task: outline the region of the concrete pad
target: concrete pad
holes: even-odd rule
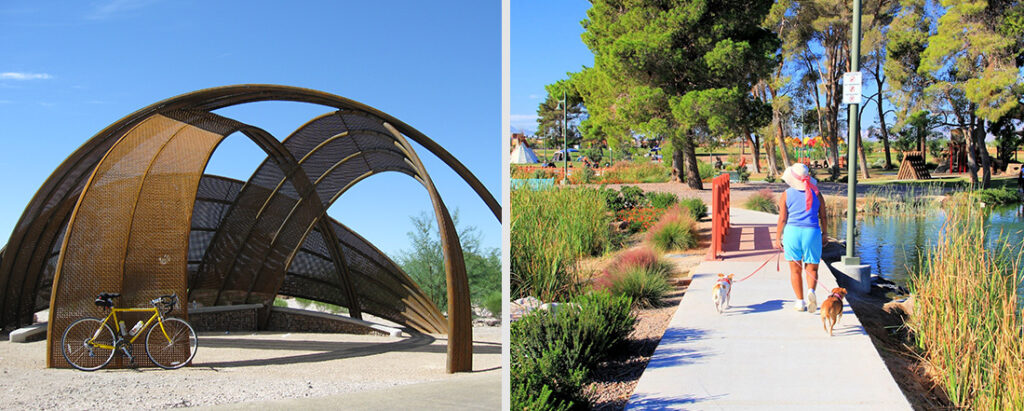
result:
[[[47,323],[39,323],[28,326],[12,331],[9,335],[9,341],[13,343],[21,343],[39,341],[46,338],[47,328]]]
[[[399,386],[375,390],[312,398],[282,400],[266,402],[250,402],[201,408],[211,410],[266,410],[270,409],[291,410],[295,409],[310,410],[370,410],[393,409],[442,410],[498,410],[501,405],[501,378],[500,369],[488,372],[465,374],[456,374],[445,380]]]
[[[720,316],[715,310],[710,292],[718,273],[735,274],[737,280],[750,274],[768,258],[774,260],[773,253],[761,256],[758,261],[750,261],[751,253],[740,246],[745,261],[731,260],[704,262],[693,270],[694,276],[689,288],[627,405],[627,409],[881,409],[889,410],[911,409],[851,308],[845,303],[843,315],[831,338],[823,328],[819,314],[794,311],[787,264],[783,261],[779,272],[773,260],[748,280],[735,284],[731,296],[731,307]],[[764,220],[778,217],[762,213],[736,213],[734,208],[733,222],[753,226],[774,223]],[[826,265],[822,264],[817,295],[819,304],[836,284]],[[742,230],[733,230],[729,235],[743,235]],[[750,242],[764,243],[751,237]]]

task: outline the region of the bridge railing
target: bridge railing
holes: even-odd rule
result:
[[[712,213],[712,232],[711,239],[706,260],[719,260],[719,256],[722,252],[722,245],[730,225],[730,183],[728,174],[722,174],[712,179],[712,199],[711,203]]]

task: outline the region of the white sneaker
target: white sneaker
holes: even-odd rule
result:
[[[803,300],[799,300],[799,299],[794,301],[795,304],[794,309],[797,311],[805,311],[806,309],[805,301]]]
[[[808,312],[814,313],[817,307],[816,302],[816,297],[813,289],[809,289],[805,295],[806,304],[806,308]]]

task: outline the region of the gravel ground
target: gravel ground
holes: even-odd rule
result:
[[[706,219],[698,223],[698,230],[701,234],[701,243],[696,249],[683,253],[669,255],[668,259],[675,265],[675,290],[667,295],[661,307],[641,310],[634,310],[637,320],[626,347],[619,356],[599,365],[593,372],[591,377],[594,381],[588,388],[593,393],[592,402],[595,410],[622,410],[626,404],[676,311],[690,281],[690,269],[700,264],[704,257],[710,230],[710,221]]]
[[[152,368],[138,369],[106,369],[90,373],[75,370],[45,368],[45,341],[20,344],[0,341],[0,409],[73,409],[120,408],[139,409],[172,408],[322,396],[446,379],[445,366],[446,339],[444,335],[403,338],[340,334],[289,333],[261,333],[200,333],[200,349],[191,367],[170,371]],[[476,327],[474,331],[474,371],[500,373],[501,327]]]

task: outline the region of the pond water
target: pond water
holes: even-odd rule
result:
[[[928,249],[936,243],[943,230],[943,226],[946,216],[940,209],[923,215],[869,216],[858,222],[858,235],[855,240],[856,246],[855,254],[861,258],[861,263],[871,265],[872,273],[905,286],[909,278],[909,272],[916,270],[921,260],[927,257]],[[995,247],[999,236],[1007,238],[1009,244],[1020,245],[1024,239],[1024,207],[1019,205],[991,208],[986,217],[986,247]],[[830,233],[838,233],[831,236],[840,239],[845,239],[846,231],[846,218],[831,224]]]

